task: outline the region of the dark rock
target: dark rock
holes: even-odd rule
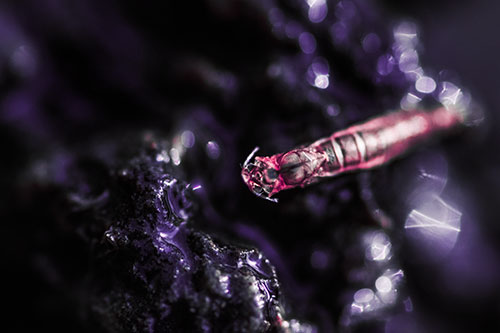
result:
[[[158,161],[157,156],[171,147],[167,141],[149,133],[129,140],[117,140],[90,146],[85,154],[72,153],[54,154],[46,166],[49,171],[43,174],[32,174],[31,181],[39,186],[36,191],[36,203],[53,207],[46,220],[53,233],[51,242],[74,242],[64,256],[52,257],[55,267],[77,266],[78,274],[72,276],[63,272],[56,273],[58,283],[73,290],[67,295],[66,304],[74,293],[81,294],[77,306],[89,320],[85,321],[87,329],[100,329],[110,332],[246,332],[280,331],[286,317],[275,269],[259,250],[214,236],[199,230],[196,225],[198,201],[190,185],[182,180],[181,172],[172,162]],[[57,193],[56,205],[50,192]]]

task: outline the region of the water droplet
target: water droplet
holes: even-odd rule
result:
[[[340,108],[336,105],[328,105],[326,109],[326,112],[328,116],[332,117],[336,116],[340,114]]]
[[[422,197],[428,199],[418,204],[409,214],[405,223],[406,234],[410,237],[412,244],[417,247],[424,256],[434,259],[447,255],[454,247],[461,229],[461,224],[462,212],[454,208],[437,195],[430,193],[427,194],[423,193]]]
[[[302,51],[306,54],[311,54],[315,52],[316,48],[316,41],[314,37],[311,33],[307,32],[302,32],[299,37],[299,45]]]
[[[380,56],[377,62],[377,71],[380,75],[385,76],[389,74],[393,71],[394,66],[396,62],[393,56],[388,54],[387,54]]]
[[[328,255],[323,251],[317,250],[312,253],[310,260],[311,264],[313,268],[322,270],[326,268],[328,264]]]
[[[399,68],[402,72],[407,73],[418,69],[419,57],[417,52],[413,49],[409,49],[409,50],[404,51],[399,58]]]
[[[362,41],[362,46],[364,51],[368,53],[373,53],[377,52],[380,48],[380,39],[377,34],[373,33],[370,33],[364,37]]]
[[[400,105],[401,109],[406,110],[411,110],[415,108],[418,102],[419,103],[421,100],[421,98],[412,93],[407,93],[402,99],[400,103]]]
[[[288,38],[298,38],[303,31],[304,30],[300,24],[294,21],[290,21],[292,22],[287,23],[285,27],[285,33]]]
[[[349,29],[345,23],[341,21],[342,22],[337,22],[331,26],[330,30],[330,34],[332,38],[332,39],[335,43],[340,44],[346,41],[347,38],[349,33]]]
[[[15,71],[22,76],[28,76],[34,74],[36,70],[36,59],[33,50],[29,47],[25,45],[21,45],[12,53],[11,58],[11,64]]]
[[[166,163],[170,162],[170,158],[166,151],[164,150],[162,150],[161,153],[157,154],[156,159],[156,161],[160,162],[164,162]]]
[[[317,75],[315,79],[314,84],[317,88],[322,89],[326,89],[329,85],[329,79],[328,75],[326,75],[320,74],[322,75]]]
[[[418,42],[417,26],[411,22],[402,22],[394,28],[393,32],[396,43],[406,48],[411,48],[415,47]]]
[[[170,151],[170,155],[173,162],[176,166],[180,164],[181,162],[180,155],[178,149],[174,148],[171,148]]]
[[[415,86],[416,90],[422,93],[432,93],[436,88],[436,83],[431,77],[423,76],[416,80]]]
[[[368,303],[373,300],[374,296],[374,292],[370,289],[368,288],[364,288],[359,290],[354,294],[354,301],[357,303]]]
[[[456,108],[463,108],[467,107],[469,103],[464,97],[464,95],[461,89],[452,83],[446,81],[441,84],[441,90],[439,93],[439,100],[443,105],[448,106],[452,106]]]
[[[345,0],[344,1],[340,1],[337,5],[335,9],[335,15],[341,20],[349,20],[355,17],[357,9],[353,2]]]
[[[368,236],[366,241],[368,244],[365,255],[368,260],[377,261],[385,261],[391,258],[391,251],[392,245],[389,238],[385,233],[381,232],[377,232]]]
[[[319,23],[323,21],[325,19],[328,12],[328,8],[326,2],[326,0],[307,0],[307,2],[309,6],[308,17],[311,22],[315,23]]]
[[[195,137],[192,131],[186,130],[181,135],[181,141],[182,145],[186,148],[192,148],[195,142]]]
[[[378,291],[382,293],[386,293],[392,290],[392,282],[389,277],[383,276],[381,276],[376,280],[375,285]]]
[[[277,8],[273,8],[269,10],[268,15],[269,22],[274,26],[278,26],[282,24],[283,24],[284,18],[284,16],[281,10]]]
[[[208,141],[206,146],[206,150],[207,154],[210,158],[215,159],[219,158],[220,154],[220,149],[218,144],[214,141]]]

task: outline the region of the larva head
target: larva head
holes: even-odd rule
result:
[[[273,164],[269,160],[269,158],[256,157],[254,162],[250,163],[250,161],[258,148],[256,148],[247,158],[243,166],[241,174],[245,183],[254,194],[269,201],[277,202],[279,200],[269,197],[278,191],[276,190],[279,186],[279,176],[278,171]]]

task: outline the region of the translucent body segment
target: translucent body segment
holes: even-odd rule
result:
[[[357,144],[353,135],[346,135],[335,139],[338,143],[341,149],[344,159],[344,165],[354,165],[361,162],[361,155]]]
[[[291,151],[293,152],[286,153],[281,160],[281,165],[280,172],[284,180],[287,185],[292,185],[299,184],[303,181],[307,174],[308,173],[304,172],[310,168],[305,165],[307,159],[305,158],[304,154],[296,151]]]
[[[379,138],[379,134],[378,131],[367,131],[358,133],[364,142],[366,149],[366,159],[368,160],[372,158],[380,155],[384,153],[385,149],[385,142]]]
[[[332,140],[330,138],[326,139],[325,139],[323,143],[318,144],[318,151],[323,153],[325,157],[325,161],[323,162],[322,167],[325,172],[332,172],[341,168],[341,165],[337,156],[336,155]]]
[[[321,156],[312,150],[310,149],[296,149],[284,154],[281,159],[280,166],[280,173],[284,181],[288,185],[294,185],[301,184],[305,179],[309,179],[316,171],[318,167],[322,162]]]

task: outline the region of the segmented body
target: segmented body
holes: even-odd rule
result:
[[[422,141],[441,132],[445,132],[461,124],[463,119],[460,114],[449,109],[442,107],[429,111],[417,110],[413,111],[400,111],[378,117],[335,133],[329,137],[320,139],[308,146],[267,157],[255,157],[255,163],[246,163],[242,172],[243,178],[251,190],[258,195],[267,198],[283,190],[299,186],[304,186],[315,182],[325,177],[331,177],[347,172],[373,168],[384,164],[405,152]]]

